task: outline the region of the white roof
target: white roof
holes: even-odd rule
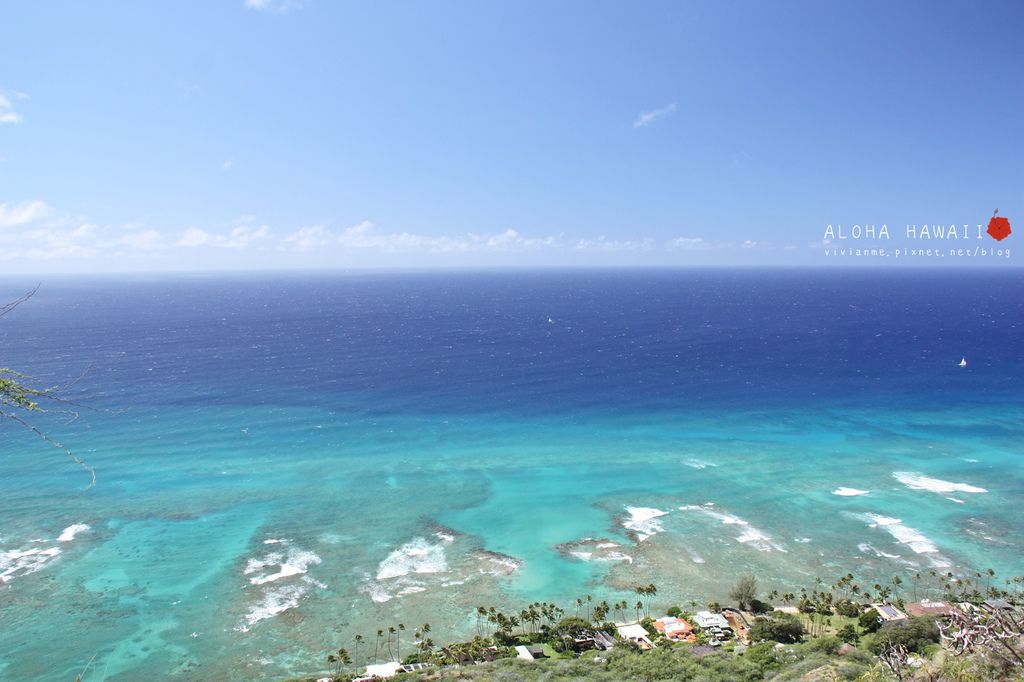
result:
[[[395,676],[401,668],[401,664],[398,662],[389,662],[381,664],[368,665],[366,669],[365,676],[375,676],[381,678],[389,678]]]
[[[725,628],[729,626],[728,622],[725,617],[720,614],[714,614],[708,611],[699,611],[695,616],[695,621],[698,626],[702,628],[721,627]]]
[[[517,652],[517,657],[521,659],[528,660],[534,660],[534,658],[527,647],[522,645],[518,645],[514,648]]]
[[[619,633],[623,638],[630,639],[648,638],[648,632],[644,627],[638,624],[631,624],[627,625],[616,626]]]

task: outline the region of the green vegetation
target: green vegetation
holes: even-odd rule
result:
[[[767,679],[794,680],[809,672],[821,669],[835,671],[841,679],[853,679],[871,669],[874,660],[867,654],[840,657],[814,649],[808,643],[777,650],[771,645],[759,645],[738,656],[729,652],[717,652],[701,656],[693,655],[691,647],[662,648],[642,653],[630,647],[619,647],[608,653],[588,652],[574,659],[527,661],[507,659],[476,666],[401,675],[401,682],[442,682],[450,680],[505,680],[518,682],[572,680],[582,679],[606,682],[672,680],[700,680],[704,682],[751,681]]]
[[[779,612],[773,612],[767,617],[758,617],[750,630],[750,639],[754,642],[769,641],[783,643],[795,643],[801,641],[806,632],[799,619],[795,615]]]
[[[740,578],[736,585],[732,589],[729,596],[738,603],[740,610],[746,610],[751,603],[756,600],[757,586],[756,576],[751,575],[747,575]]]
[[[866,638],[865,642],[870,650],[876,654],[893,647],[904,646],[910,653],[923,653],[929,645],[938,643],[940,639],[940,634],[934,618],[926,617],[916,617],[904,622],[892,623],[882,626],[872,638]]]
[[[743,647],[737,638],[697,629],[697,645],[668,639],[654,627],[652,598],[658,594],[655,584],[639,585],[632,590],[640,599],[633,605],[626,601],[597,602],[590,594],[577,599],[568,614],[555,604],[537,602],[511,615],[483,605],[476,608],[476,634],[471,641],[437,647],[427,635],[431,627],[427,623],[413,631],[413,654],[402,650],[404,624],[379,629],[373,649],[360,661],[361,636],[354,637],[355,657],[343,648],[326,657],[335,680],[349,681],[367,663],[389,660],[429,664],[428,668],[398,675],[395,682],[442,682],[448,680],[641,680],[858,680],[862,682],[920,679],[972,682],[984,680],[1024,680],[1024,619],[1019,615],[994,615],[982,609],[958,611],[945,622],[925,616],[882,624],[869,603],[888,600],[897,608],[904,608],[905,582],[899,577],[865,591],[849,573],[830,585],[817,578],[815,588],[796,593],[771,591],[760,601],[754,576],[742,577],[730,594],[745,610],[750,645]],[[959,578],[933,572],[912,576],[910,593],[950,602],[982,604],[985,597],[1000,597],[1019,604],[1024,578],[1012,578],[1000,589],[992,571]],[[620,623],[634,616],[656,648],[643,651],[637,643],[621,639],[609,617]],[[519,660],[515,646],[542,647],[544,659]],[[592,648],[602,632],[616,641],[613,649],[604,652]],[[670,605],[667,614],[693,622],[691,614],[678,605]],[[774,609],[779,600],[795,613]],[[696,612],[700,602],[690,599],[688,606]],[[719,611],[719,604],[711,602],[708,610]]]

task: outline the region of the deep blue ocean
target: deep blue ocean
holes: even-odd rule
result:
[[[327,652],[397,623],[431,623],[436,642],[473,634],[477,604],[516,610],[533,601],[557,601],[570,611],[577,597],[630,601],[633,585],[655,582],[660,606],[724,598],[736,577],[754,572],[763,591],[794,591],[853,571],[865,585],[931,571],[966,576],[992,567],[1000,580],[1024,573],[1024,339],[1024,272],[1012,270],[749,270],[708,269],[292,275],[288,274],[43,278],[38,294],[0,321],[0,365],[32,374],[44,386],[76,382],[63,395],[82,406],[74,422],[59,414],[39,415],[35,422],[96,469],[97,483],[62,453],[11,421],[0,428],[0,679],[100,679],[272,679],[320,670]],[[0,278],[0,300],[11,300],[37,282]]]

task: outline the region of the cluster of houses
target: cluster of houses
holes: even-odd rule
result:
[[[732,639],[736,636],[734,628],[725,615],[708,611],[699,611],[692,618],[692,623],[682,618],[674,616],[667,616],[654,620],[654,626],[666,639],[693,644],[697,642],[697,632],[704,633],[708,646],[720,646],[722,642]],[[637,623],[617,626],[618,634],[625,640],[633,641],[645,650],[655,648],[646,629]]]
[[[697,644],[699,632],[706,643],[692,648],[695,656],[709,653],[726,641],[736,638],[739,642],[736,647],[737,652],[744,650],[748,641],[748,623],[740,611],[727,608],[720,613],[700,611],[686,619],[675,616],[664,616],[653,621],[653,627],[669,641]],[[952,604],[947,602],[925,599],[904,604],[902,610],[889,602],[871,604],[869,608],[875,612],[880,623],[898,623],[917,616],[947,617],[957,609],[967,612],[978,609],[991,613],[1012,612],[1015,607],[1004,599],[989,599],[980,605],[966,603]],[[606,631],[595,629],[578,632],[572,644],[575,651],[607,650],[615,647],[616,639]],[[412,672],[424,668],[426,664],[403,664],[392,662],[368,666],[365,674],[352,682],[367,682],[394,677],[398,672]],[[639,623],[616,625],[617,633],[622,640],[631,641],[646,651],[657,647],[647,629]],[[546,657],[544,645],[520,645],[515,647],[517,657],[526,660],[535,660]],[[497,647],[489,647],[479,654],[480,660],[475,660],[466,652],[465,660],[454,655],[460,665],[492,660],[498,656]],[[795,612],[795,607],[786,607],[779,610]]]
[[[982,604],[976,605],[967,602],[952,604],[948,602],[925,599],[915,602],[904,603],[903,611],[888,602],[871,604],[871,607],[876,613],[880,623],[897,623],[908,620],[909,617],[925,616],[940,617],[947,617],[957,609],[969,613],[976,610],[992,613],[1013,611],[1014,606],[1004,599],[995,598],[985,600]]]

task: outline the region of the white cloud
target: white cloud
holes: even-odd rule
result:
[[[20,100],[29,98],[24,93],[16,92],[9,93],[0,89],[0,124],[15,124],[20,123],[23,119],[22,115],[14,111],[12,98]]]
[[[740,246],[745,249],[749,249],[756,248],[761,245],[759,242],[747,239],[742,242]]]
[[[402,252],[445,253],[458,253],[488,251],[508,251],[538,249],[560,246],[560,240],[555,237],[533,238],[524,237],[512,228],[493,234],[466,233],[454,235],[427,235],[405,232],[382,232],[370,221],[363,222],[340,231],[332,230],[323,224],[303,227],[285,236],[281,243],[285,248],[293,250],[308,250],[317,248],[336,247],[346,250],[374,250],[387,253]]]
[[[232,229],[228,235],[215,237],[212,243],[216,246],[231,248],[246,248],[250,243],[267,238],[270,234],[270,228],[266,225],[262,225],[257,228],[250,227],[246,225],[239,225]]]
[[[666,241],[665,246],[670,249],[689,250],[709,250],[728,249],[736,246],[735,242],[716,240],[711,240],[700,237],[677,237]]]
[[[190,227],[183,231],[175,245],[181,247],[197,247],[207,245],[226,248],[245,248],[251,243],[268,237],[270,233],[270,226],[264,225],[254,228],[245,224],[235,226],[227,235],[215,235],[198,228]]]
[[[0,203],[0,228],[17,226],[33,222],[50,214],[51,210],[44,201],[32,200],[12,204],[6,203]]]
[[[278,13],[285,13],[293,9],[300,9],[302,5],[301,0],[244,0],[244,6],[248,9],[265,12]]]
[[[222,162],[221,167],[221,171],[226,171],[231,169],[234,163],[233,158],[227,158]]]
[[[666,106],[649,111],[640,113],[634,122],[632,127],[635,129],[647,126],[661,119],[671,115],[676,111],[677,107],[676,103],[671,103]]]
[[[161,236],[158,231],[150,229],[139,232],[130,233],[123,236],[119,239],[119,244],[140,251],[151,251],[164,248],[164,244]]]
[[[210,242],[211,236],[208,232],[194,227],[188,227],[181,235],[180,239],[177,241],[176,246],[191,247],[195,247],[204,245]]]
[[[603,235],[593,239],[579,239],[574,244],[575,250],[585,250],[609,252],[635,251],[650,250],[654,245],[654,240],[647,238],[639,240],[609,240]]]
[[[687,237],[678,237],[668,241],[666,244],[669,248],[675,248],[689,250],[701,250],[714,248],[712,244],[700,237],[693,238]]]

